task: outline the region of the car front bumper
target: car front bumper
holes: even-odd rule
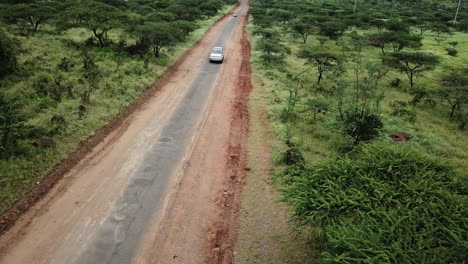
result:
[[[222,57],[210,57],[210,61],[223,61],[224,58]]]

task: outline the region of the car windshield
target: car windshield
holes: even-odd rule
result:
[[[222,50],[220,49],[214,49],[213,48],[212,53],[217,54],[222,54]]]

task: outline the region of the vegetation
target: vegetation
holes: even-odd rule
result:
[[[468,37],[465,33],[468,16],[462,5],[457,16],[457,23],[453,22],[458,1],[323,1],[283,0],[271,1],[253,0],[250,13],[252,18],[253,66],[260,85],[267,87],[271,103],[266,108],[279,141],[271,141],[278,169],[273,179],[276,186],[283,191],[283,200],[292,208],[292,217],[301,233],[311,241],[310,253],[320,250],[319,263],[464,263],[467,250],[467,207],[468,153],[466,125],[468,121],[466,106]],[[268,53],[265,42],[277,49],[273,53]],[[265,56],[273,55],[279,60],[265,60]]]
[[[0,3],[0,121],[0,202],[0,214],[12,206],[14,202],[30,190],[61,161],[77,148],[80,143],[91,136],[153,84],[172,63],[204,33],[205,29],[235,4],[234,0],[213,0],[209,1],[187,0],[153,1],[97,0],[74,1],[42,0],[11,0]]]
[[[411,145],[401,146],[381,142],[364,146],[353,154],[342,159],[295,170],[286,170],[283,177],[293,178],[291,183],[285,190],[285,200],[289,202],[294,210],[294,217],[301,225],[312,224],[315,228],[314,232],[317,242],[325,242],[322,262],[341,263],[412,263],[416,260],[421,263],[463,263],[466,246],[465,235],[467,224],[463,216],[467,213],[463,198],[466,193],[467,182],[460,183],[455,180],[459,176],[453,169],[434,158],[422,154]]]

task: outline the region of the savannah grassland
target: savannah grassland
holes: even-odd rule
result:
[[[336,39],[325,38],[318,21],[306,43],[293,29],[294,23],[309,15],[339,23],[342,16],[353,17],[353,1],[267,2],[254,0],[249,29],[252,44],[253,90],[250,98],[251,116],[250,147],[261,145],[270,151],[269,161],[259,161],[259,151],[249,150],[249,161],[251,168],[248,174],[237,249],[236,263],[463,263],[467,248],[466,185],[468,166],[468,129],[462,126],[467,105],[461,107],[460,116],[450,118],[450,105],[432,92],[442,87],[440,78],[452,69],[466,69],[468,60],[468,35],[459,30],[439,34],[433,29],[424,32],[420,47],[405,48],[404,51],[429,53],[439,57],[439,65],[415,78],[415,87],[411,87],[407,75],[391,68],[378,82],[375,92],[368,99],[379,105],[371,110],[378,116],[383,125],[372,139],[353,145],[353,138],[344,131],[339,115],[339,101],[353,109],[357,90],[355,70],[358,60],[361,64],[382,62],[382,50],[367,44],[367,36],[383,32],[372,26],[350,26]],[[323,80],[317,85],[317,69],[300,55],[303,49],[322,50],[339,55],[341,69],[325,71]],[[404,21],[407,17],[397,12],[418,14],[418,10],[407,7],[395,8],[393,19]],[[353,47],[351,35],[360,35],[364,41],[359,56]],[[389,136],[401,132],[411,135],[409,141],[394,143]],[[373,9],[357,9],[356,15],[382,11],[378,5],[386,1],[374,1]],[[413,104],[416,91],[424,91],[424,99]],[[454,10],[454,1],[439,2],[450,10]],[[449,55],[447,51],[455,42],[456,56]],[[431,7],[428,1],[418,1],[434,11],[443,7]],[[421,35],[416,26],[410,27],[410,34]],[[275,40],[276,47],[268,47],[268,37]],[[265,32],[265,24],[271,26],[271,31]],[[310,106],[317,99],[323,104]],[[345,88],[341,95],[337,92],[340,86]],[[265,230],[258,229],[254,223],[261,224]]]

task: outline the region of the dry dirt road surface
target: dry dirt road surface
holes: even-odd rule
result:
[[[250,89],[250,47],[245,34],[248,4],[247,0],[243,0],[233,12],[238,13],[238,18],[228,14],[212,27],[198,44],[194,46],[174,70],[159,84],[160,88],[145,100],[139,108],[93,149],[38,202],[19,218],[11,228],[0,237],[0,263],[10,264],[73,263],[230,263],[239,207],[239,196],[243,183],[245,160],[245,146],[247,127],[247,96]],[[224,64],[212,64],[208,62],[208,53],[212,46],[225,46],[226,58]]]

